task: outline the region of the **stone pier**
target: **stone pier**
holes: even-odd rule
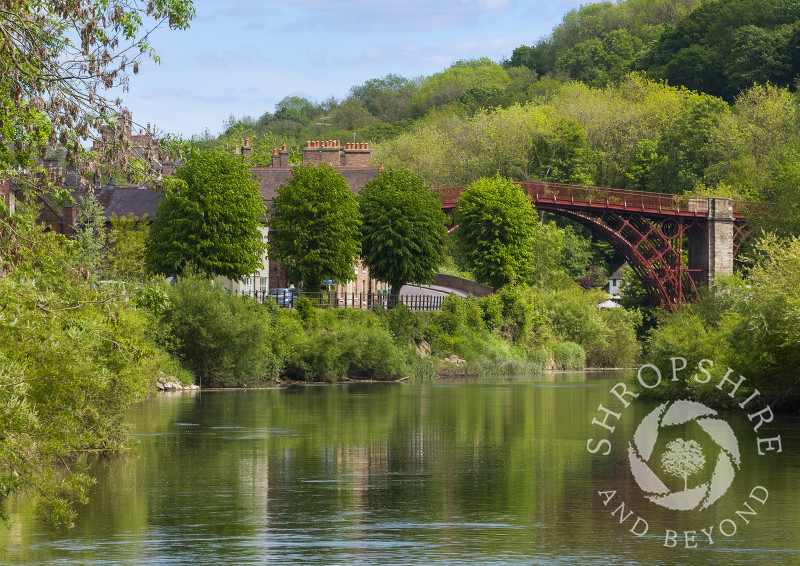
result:
[[[697,283],[704,285],[711,285],[717,274],[733,274],[734,246],[734,223],[733,200],[729,198],[714,197],[708,199],[708,215],[704,226],[691,231],[689,239],[689,269],[700,269],[702,273],[693,274]]]

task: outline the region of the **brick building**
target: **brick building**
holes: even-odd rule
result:
[[[302,163],[318,165],[324,163],[331,166],[345,178],[352,192],[357,194],[363,186],[377,175],[379,168],[370,166],[370,149],[368,144],[341,144],[336,140],[324,141],[308,141],[302,151]],[[145,186],[117,186],[110,180],[104,185],[94,178],[94,193],[109,219],[113,214],[124,216],[132,213],[139,218],[155,218],[157,205],[163,199],[162,195]],[[273,150],[272,163],[267,167],[251,167],[252,175],[258,181],[261,195],[269,213],[278,188],[291,179],[291,170],[294,165],[289,163],[289,152],[284,144],[280,149]],[[267,289],[288,287],[287,275],[278,261],[268,259],[265,253],[263,268],[241,282],[221,279],[222,284],[233,293],[251,295],[257,290],[257,296],[263,297]],[[44,196],[40,221],[56,232],[72,236],[77,210],[71,205],[60,207]],[[386,285],[370,279],[367,268],[360,264],[354,265],[354,280],[337,288],[337,292],[351,294],[358,293],[374,293],[380,289],[385,289]],[[63,177],[57,162],[46,164],[53,175],[63,179],[62,186],[71,190],[76,197],[83,194],[80,188],[81,181],[74,169],[68,169]],[[149,130],[131,135],[132,148],[153,147],[152,135]],[[247,162],[252,151],[247,139],[243,147],[233,150]],[[173,162],[166,160],[162,162],[162,175],[172,174],[176,168]],[[121,128],[130,128],[130,118],[124,116],[119,123]],[[109,127],[104,134],[107,140],[116,133]],[[262,231],[266,239],[268,232],[265,226]]]
[[[302,151],[302,164],[328,164],[344,177],[353,193],[357,194],[363,186],[377,175],[379,168],[370,166],[370,149],[368,144],[347,144],[343,146],[338,140],[308,141]],[[277,193],[278,188],[291,179],[291,168],[295,165],[289,164],[289,152],[284,144],[280,149],[274,149],[271,164],[267,167],[250,168],[260,185],[260,191],[270,215],[271,204]],[[359,263],[354,268],[354,281],[342,286],[339,290],[348,294],[359,293],[373,293],[384,286],[378,282],[371,280],[367,269]],[[268,272],[269,288],[287,287],[288,283],[285,272],[277,260],[269,260]],[[249,139],[240,150],[244,159],[248,159],[250,155]]]

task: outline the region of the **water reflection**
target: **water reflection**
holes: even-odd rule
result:
[[[630,477],[623,443],[616,444],[614,457],[599,459],[586,452],[586,439],[592,434],[591,419],[620,375],[605,373],[560,373],[529,377],[402,384],[365,384],[162,396],[132,411],[139,443],[134,453],[97,462],[98,483],[73,532],[53,535],[32,519],[23,502],[15,505],[12,528],[1,538],[8,564],[461,564],[790,563],[800,547],[798,517],[798,457],[791,452],[798,418],[782,416],[785,458],[780,467],[747,458],[730,498],[699,515],[684,517],[648,503]],[[734,513],[754,482],[769,485],[771,496],[763,511],[735,536],[695,550],[663,548],[665,528],[683,530],[717,523]],[[611,488],[637,513],[646,514],[651,530],[645,537],[634,537],[596,493]],[[654,405],[642,401],[623,413],[617,432],[628,435]],[[747,418],[731,415],[734,430],[746,438]]]

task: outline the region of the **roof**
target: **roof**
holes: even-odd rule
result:
[[[142,186],[125,186],[121,187],[104,188],[96,193],[97,200],[103,206],[105,216],[109,218],[114,214],[120,217],[132,214],[140,219],[148,215],[152,221],[156,215],[156,207],[163,199],[163,194]]]
[[[630,269],[629,263],[625,262],[608,278],[611,280],[618,279],[616,280],[622,279],[625,270]]]

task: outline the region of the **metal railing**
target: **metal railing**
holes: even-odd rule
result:
[[[709,197],[702,197],[626,190],[601,187],[570,185],[566,184],[534,181],[525,181],[514,183],[520,185],[533,202],[551,202],[555,204],[570,204],[618,208],[651,212],[672,212],[680,214],[703,216],[707,215],[709,210]],[[450,208],[457,204],[464,186],[452,186],[431,189],[439,193],[443,207]],[[741,216],[748,205],[735,200],[733,204],[735,216]]]
[[[385,293],[366,293],[325,291],[319,292],[303,292],[275,297],[255,291],[254,293],[248,293],[242,292],[241,296],[251,297],[260,302],[267,300],[274,300],[279,307],[295,308],[299,297],[307,297],[315,308],[356,308],[363,309],[388,308],[400,302],[412,311],[434,311],[441,310],[445,295],[389,295]]]

